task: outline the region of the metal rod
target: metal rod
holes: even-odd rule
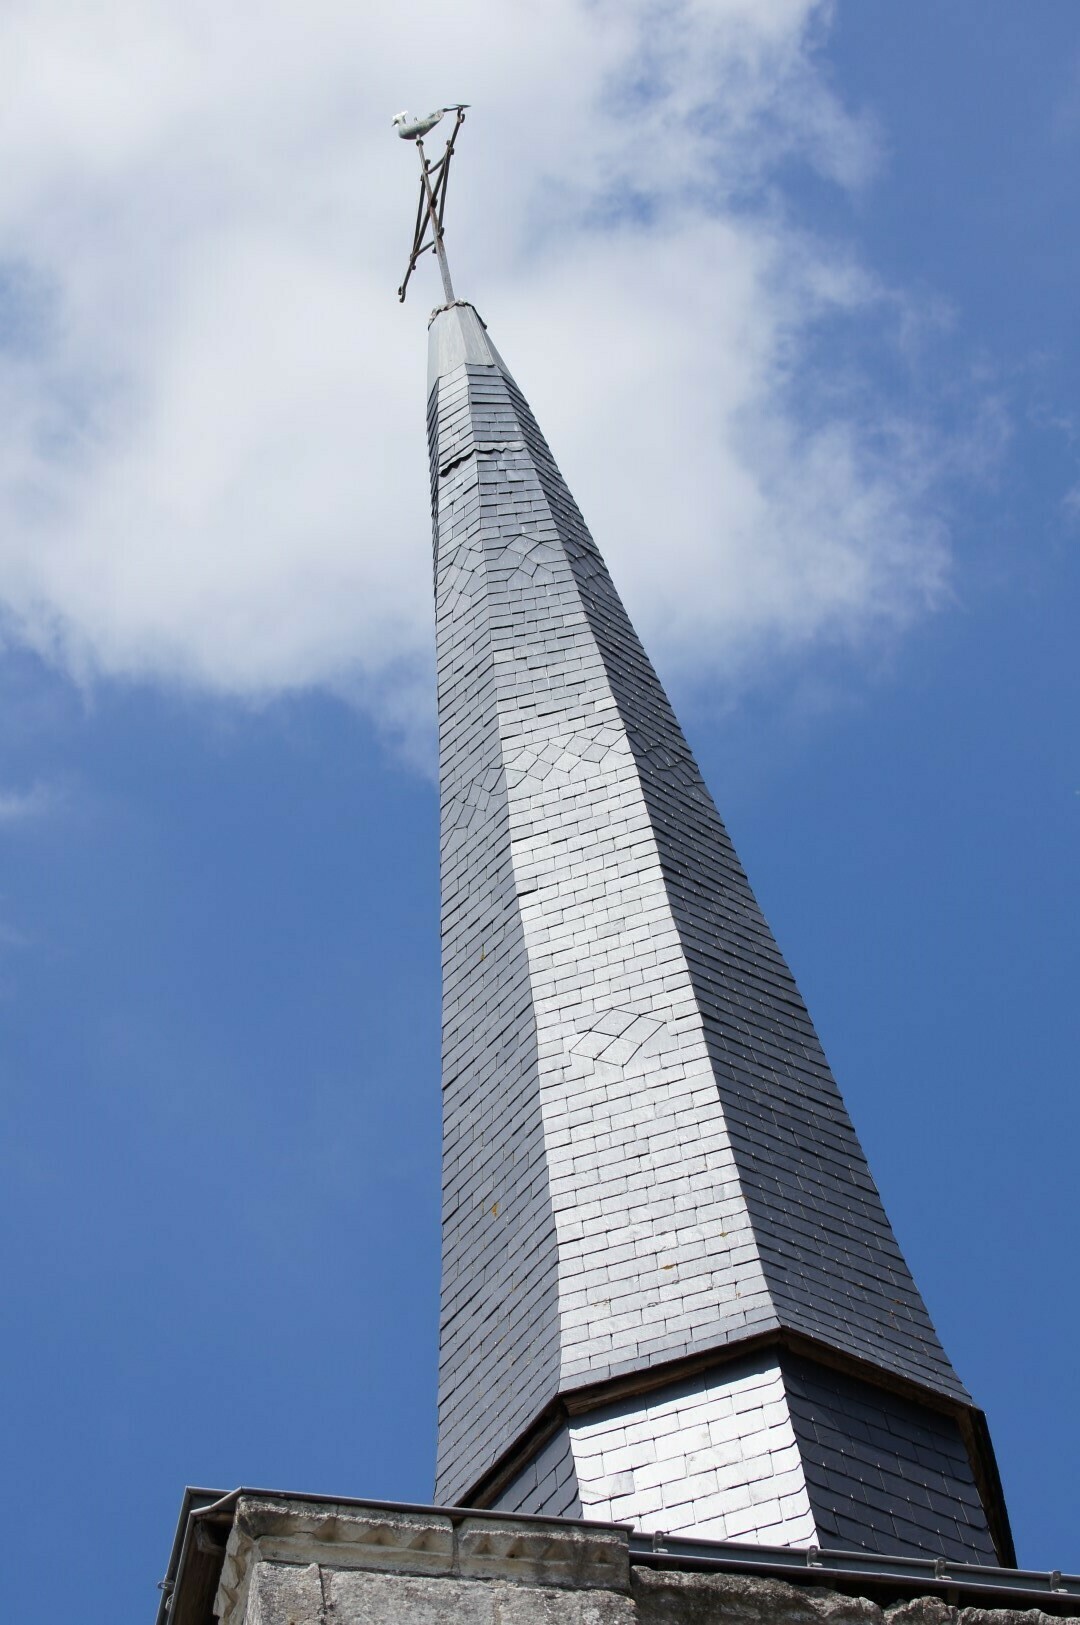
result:
[[[439,198],[438,219],[439,229],[441,235],[446,203],[448,184],[448,178],[452,148],[450,143],[448,143],[444,156],[437,167],[441,172],[441,181],[439,189]]]
[[[445,302],[449,305],[455,304],[455,297],[444,247],[442,228],[434,194],[431,185],[429,170],[423,148],[422,139],[418,138],[416,143],[420,156],[422,183],[426,194],[428,209],[433,235],[435,252],[438,260],[445,296]]]
[[[457,134],[464,120],[465,106],[455,105],[456,119],[442,156],[436,162],[429,162],[424,154],[422,138],[416,136],[415,141],[420,157],[421,185],[412,247],[407,269],[398,293],[399,300],[404,301],[410,279],[420,256],[430,248],[439,261],[446,305],[456,302],[443,241],[443,227],[449,166]],[[425,242],[430,227],[432,241]]]

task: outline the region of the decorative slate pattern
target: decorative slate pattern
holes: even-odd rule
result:
[[[469,308],[453,307],[434,318],[429,416],[435,538],[441,774],[444,997],[445,1222],[437,1500],[465,1497],[556,1393],[786,1327],[965,1402],[901,1256],[799,992],[762,916],[665,696],[527,406]]]
[[[864,1549],[886,1555],[939,1555],[957,1562],[994,1564],[997,1560],[957,1422],[950,1417],[811,1362],[784,1355],[784,1379],[818,1530],[818,1545],[848,1550]]]

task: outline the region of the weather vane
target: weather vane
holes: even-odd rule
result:
[[[392,121],[402,139],[414,142],[419,154],[421,169],[421,187],[412,248],[406,273],[398,292],[399,300],[404,301],[409,281],[420,255],[430,250],[434,252],[439,263],[446,303],[456,303],[443,242],[443,218],[449,169],[457,135],[463,121],[467,104],[451,104],[417,120],[405,111],[397,114]],[[450,111],[456,113],[456,119],[442,157],[434,162],[428,160],[423,149],[423,137]]]

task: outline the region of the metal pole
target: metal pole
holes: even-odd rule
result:
[[[430,181],[422,140],[418,137],[416,144],[420,157],[423,187],[425,191],[433,235],[434,246],[439,265],[445,296],[445,302],[449,305],[455,303],[455,297],[444,247],[442,230]]]

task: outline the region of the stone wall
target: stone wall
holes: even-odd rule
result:
[[[846,1595],[826,1588],[794,1586],[781,1581],[743,1575],[676,1572],[638,1567],[632,1571],[631,1590],[636,1625],[747,1625],[899,1625],[1045,1625],[1053,1618],[1039,1610],[1016,1610],[950,1606],[938,1597],[928,1596],[884,1606],[866,1597]]]
[[[1062,1615],[1033,1610],[953,1606],[937,1595],[890,1603],[883,1591],[878,1599],[748,1574],[672,1569],[631,1560],[629,1530],[615,1525],[478,1514],[462,1510],[400,1509],[242,1494],[234,1507],[213,1613],[220,1625],[464,1625],[817,1625],[1037,1625]],[[172,1600],[171,1618],[192,1619],[181,1571]]]
[[[438,1512],[401,1512],[244,1499],[238,1504],[214,1608],[222,1625],[414,1625],[459,1621],[464,1625],[634,1625],[637,1615],[630,1591],[626,1532],[600,1526],[527,1519],[457,1518]]]

